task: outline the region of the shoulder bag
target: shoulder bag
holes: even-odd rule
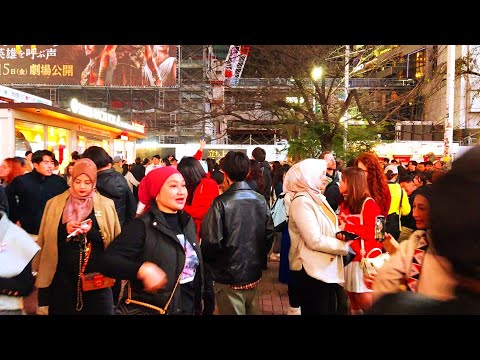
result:
[[[83,291],[89,291],[112,287],[115,283],[115,279],[105,276],[98,272],[89,273],[85,274],[84,272],[88,263],[92,249],[92,244],[86,239],[85,235],[84,238],[81,242],[81,248],[79,258],[79,263],[81,265],[78,278],[77,287],[77,299],[76,310],[80,312],[83,308]],[[83,259],[83,265],[82,262],[82,257]]]
[[[136,300],[132,299],[131,290],[131,286],[128,281],[126,285],[127,289],[127,297],[120,300],[117,306],[115,311],[115,315],[165,315],[173,297],[180,281],[181,273],[178,277],[175,285],[173,290],[164,307],[163,308],[150,304]],[[130,306],[130,304],[136,305],[138,306]]]
[[[364,241],[365,240],[361,239],[361,252],[362,258],[360,262],[360,267],[365,275],[371,276],[377,273],[377,272],[385,263],[390,258],[390,254],[387,252],[383,253],[380,248],[375,248],[371,249],[367,254],[364,247]],[[375,257],[370,257],[370,255],[374,253],[378,252],[381,254]]]
[[[286,227],[288,219],[284,202],[285,193],[281,193],[276,199],[271,209],[271,213],[275,232],[281,232]]]

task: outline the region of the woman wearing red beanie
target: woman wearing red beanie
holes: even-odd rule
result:
[[[129,281],[124,295],[116,309],[116,314],[154,315],[163,314],[193,315],[201,313],[201,306],[203,279],[203,263],[193,220],[187,213],[183,211],[188,194],[183,176],[174,167],[163,167],[151,171],[142,181],[142,195],[149,206],[148,211],[125,226],[122,232],[112,243],[105,254],[101,272],[108,276],[125,279]]]

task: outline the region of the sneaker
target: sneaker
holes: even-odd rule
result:
[[[301,315],[301,308],[299,307],[289,307],[288,312],[287,310],[287,315]]]

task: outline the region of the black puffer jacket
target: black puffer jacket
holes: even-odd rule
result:
[[[111,168],[112,169],[103,170],[97,173],[97,182],[96,187],[100,194],[114,201],[115,207],[120,223],[122,227],[129,221],[135,217],[136,209],[136,202],[133,194],[129,187],[127,182],[124,176],[116,171],[115,169]]]
[[[264,241],[273,238],[274,228],[269,208],[264,197],[250,188],[246,181],[233,183],[226,192],[215,198],[203,221],[200,235],[202,240],[201,247],[204,260],[207,266],[211,271],[213,280],[223,284],[236,285],[245,285],[259,280],[262,275],[262,264],[264,263],[265,251]]]
[[[110,245],[105,252],[103,262],[99,264],[99,271],[108,276],[130,280],[132,291],[132,299],[159,307],[164,308],[173,292],[178,276],[182,273],[186,259],[185,251],[175,233],[169,226],[164,216],[153,201],[150,210],[145,214],[129,223],[122,232]],[[179,215],[179,222],[185,237],[197,254],[199,263],[193,282],[195,295],[194,314],[199,314],[201,310],[201,303],[203,288],[203,261],[197,240],[195,226],[191,217],[182,211]],[[165,271],[168,281],[165,287],[152,293],[144,291],[142,282],[137,279],[138,268],[146,261],[153,262]],[[185,314],[182,304],[182,291],[180,284],[173,295],[166,314]],[[130,309],[136,308],[141,310],[140,314],[159,314],[141,306],[136,306],[129,304]],[[134,314],[134,310],[130,310]]]

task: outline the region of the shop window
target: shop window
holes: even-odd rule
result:
[[[15,145],[15,156],[19,156],[24,157],[27,150],[36,151],[45,149],[45,125],[40,124],[17,120],[15,123],[16,140]]]
[[[83,154],[83,153],[86,149],[86,138],[83,136],[78,136],[77,143],[77,152],[78,150],[79,154]]]
[[[415,77],[418,79],[424,76],[426,67],[426,52],[424,49],[423,51],[417,52],[416,55],[416,60],[415,64],[416,66],[415,73]]]
[[[95,136],[91,138],[86,136],[80,135],[79,135],[77,139],[77,151],[81,154],[88,148],[92,146],[97,146],[103,148],[106,152],[110,154],[109,143],[110,142],[106,139],[99,138],[95,137]]]
[[[47,149],[51,151],[55,154],[55,157],[60,163],[59,167],[61,172],[67,166],[70,161],[70,152],[71,154],[70,145],[70,131],[66,129],[51,126],[47,126]]]

